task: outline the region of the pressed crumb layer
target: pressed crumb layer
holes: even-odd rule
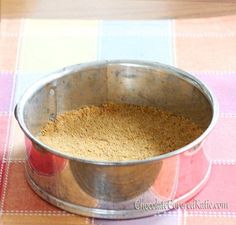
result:
[[[179,148],[191,142],[201,134],[202,130],[193,122],[185,117],[176,115],[158,108],[147,106],[140,106],[125,104],[119,104],[107,103],[100,106],[88,106],[82,107],[76,110],[66,112],[60,115],[53,121],[49,121],[41,130],[39,138],[42,142],[57,150],[80,158],[92,160],[111,161],[139,160],[159,155]]]

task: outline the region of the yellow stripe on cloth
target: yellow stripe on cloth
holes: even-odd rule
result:
[[[94,60],[97,58],[98,34],[98,21],[65,20],[26,20],[24,28],[23,41],[20,58],[20,64],[19,69],[21,73],[31,73],[35,74],[40,73],[46,73],[50,71],[58,69],[65,66],[82,62]]]

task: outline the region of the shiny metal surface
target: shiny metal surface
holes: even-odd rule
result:
[[[77,65],[65,68],[35,83],[24,95],[15,109],[15,115],[22,129],[26,135],[27,149],[26,169],[27,179],[33,189],[43,198],[55,205],[71,212],[89,216],[104,218],[136,218],[155,214],[168,210],[157,207],[144,209],[144,205],[148,206],[159,203],[184,202],[198,192],[207,180],[210,173],[211,164],[204,152],[204,141],[216,122],[218,115],[218,105],[213,95],[205,85],[193,76],[172,67],[157,63],[138,61],[104,61]],[[50,119],[54,119],[57,114],[76,108],[82,105],[98,105],[108,101],[119,103],[126,103],[157,106],[187,117],[191,119],[204,129],[204,133],[193,142],[172,152],[144,160],[136,161],[113,162],[85,160],[60,152],[45,145],[36,138],[41,126]]]

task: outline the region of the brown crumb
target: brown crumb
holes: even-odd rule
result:
[[[188,119],[154,107],[146,106],[140,106],[125,104],[118,104],[108,103],[100,106],[88,106],[64,113],[58,116],[55,121],[49,121],[42,129],[39,138],[42,142],[58,150],[80,158],[94,160],[120,161],[131,160],[139,160],[158,155],[177,149],[191,142],[199,136],[203,132],[198,126]]]

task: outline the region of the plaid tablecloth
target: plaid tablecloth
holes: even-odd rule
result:
[[[99,225],[112,224],[146,224],[150,225],[179,224],[236,224],[236,16],[188,20],[140,21],[92,21],[70,20],[38,20],[34,19],[8,20],[1,20],[0,51],[0,202],[0,224],[94,224]],[[120,221],[110,221],[87,218],[73,215],[52,206],[42,200],[29,188],[24,177],[24,137],[16,122],[13,113],[14,105],[28,86],[49,72],[67,65],[99,59],[147,59],[174,65],[194,74],[206,83],[214,92],[220,102],[220,118],[216,127],[205,144],[209,156],[212,160],[213,166],[211,177],[206,186],[195,198],[201,201],[207,200],[214,203],[226,202],[229,208],[213,209],[180,209],[156,216],[136,220]]]

